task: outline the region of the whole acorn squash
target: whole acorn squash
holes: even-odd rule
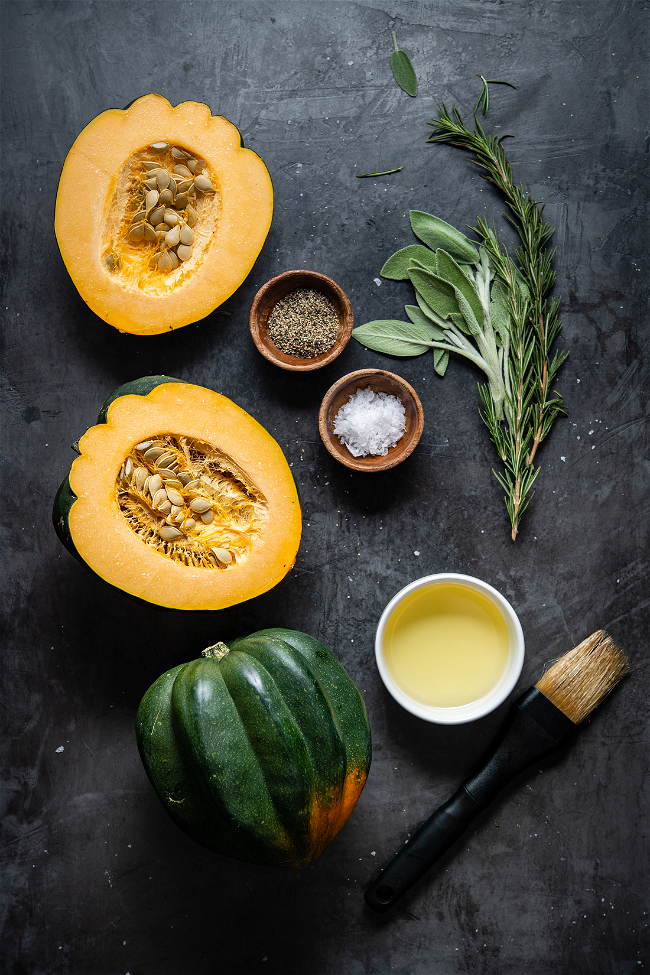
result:
[[[278,583],[293,566],[300,540],[301,513],[295,480],[278,444],[258,422],[230,400],[216,392],[161,375],[122,385],[104,404],[97,421],[78,442],[79,455],[56,495],[53,513],[54,528],[66,548],[108,583],[135,597],[158,606],[189,610],[213,610],[227,607],[264,593]]]
[[[346,822],[365,784],[371,758],[370,731],[364,701],[346,671],[325,647],[303,632],[273,628],[206,649],[201,658],[176,667],[159,678],[145,694],[137,712],[136,732],[141,758],[154,789],[174,822],[197,842],[214,851],[243,861],[289,868],[304,868],[321,854]]]
[[[207,105],[188,101],[174,107],[161,95],[151,94],[139,98],[124,110],[106,110],[87,125],[76,140],[65,161],[57,194],[55,230],[62,258],[81,296],[97,315],[123,332],[155,334],[178,328],[205,317],[235,291],[249,273],[270,229],[273,207],[273,188],[265,164],[253,151],[243,148],[238,130],[227,119],[212,116]]]

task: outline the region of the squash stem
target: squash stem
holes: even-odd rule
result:
[[[222,642],[217,642],[216,644],[203,650],[201,656],[208,658],[213,658],[217,660],[223,659],[231,650]]]

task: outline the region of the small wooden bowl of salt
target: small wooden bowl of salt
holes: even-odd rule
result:
[[[334,458],[352,470],[363,472],[375,472],[389,469],[399,464],[411,454],[419,442],[423,428],[423,410],[418,395],[410,384],[400,377],[384,370],[363,369],[344,376],[328,390],[322,402],[319,415],[319,431],[325,447]]]
[[[353,311],[347,295],[334,280],[323,274],[307,270],[289,270],[271,279],[259,290],[252,303],[249,318],[250,332],[257,348],[267,359],[283,369],[298,371],[311,371],[329,364],[342,352],[350,338],[353,326]]]

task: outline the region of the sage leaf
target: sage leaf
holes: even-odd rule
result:
[[[408,264],[411,259],[416,259],[432,270],[435,270],[436,258],[433,251],[421,244],[413,244],[396,251],[386,262],[380,272],[381,276],[394,280],[409,280],[408,271]]]
[[[411,226],[415,235],[433,250],[442,248],[462,263],[479,264],[479,255],[475,246],[462,234],[455,228],[439,218],[422,211],[412,210],[410,214]]]
[[[437,274],[461,292],[469,303],[479,324],[483,325],[484,309],[474,283],[469,280],[467,276],[452,257],[442,249],[437,249],[436,254],[438,268]]]
[[[450,319],[456,327],[460,331],[469,336],[471,333],[468,327],[462,314],[460,312],[449,315]]]
[[[405,322],[394,320],[376,320],[360,326],[352,330],[352,336],[359,342],[372,350],[391,355],[404,357],[420,355],[428,351],[431,339],[427,331],[422,327],[411,322]]]
[[[449,352],[446,350],[434,349],[434,369],[436,373],[442,377],[444,376],[449,362]]]
[[[431,308],[444,319],[460,310],[456,296],[454,287],[434,273],[416,268],[412,268],[409,272],[409,276],[414,286],[420,293]]]
[[[460,310],[470,332],[470,334],[475,335],[481,334],[481,328],[474,314],[470,304],[462,293],[456,289],[456,296]]]
[[[510,317],[507,296],[503,288],[498,281],[493,284],[490,305],[490,317],[494,330],[502,341],[505,342],[510,328]]]
[[[449,322],[444,319],[440,316],[436,314],[433,310],[427,303],[421,294],[415,289],[416,298],[419,308],[428,320],[442,329],[449,329]]]
[[[431,339],[437,341],[444,341],[445,337],[445,331],[432,322],[422,311],[418,306],[410,305],[405,305],[405,310],[412,323],[418,325],[427,331]]]
[[[395,32],[392,33],[395,49],[391,56],[391,68],[396,81],[400,88],[406,92],[409,96],[414,97],[417,95],[417,78],[414,70],[408,55],[397,47]]]

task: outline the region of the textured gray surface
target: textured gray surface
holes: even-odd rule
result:
[[[8,975],[171,975],[216,972],[279,975],[454,975],[458,973],[608,975],[641,971],[647,957],[647,771],[648,496],[647,161],[642,147],[647,123],[648,4],[641,2],[524,2],[336,3],[4,2],[2,16],[2,313],[5,322],[2,687],[0,693],[3,801],[0,967]],[[424,144],[437,100],[472,107],[479,73],[519,85],[495,91],[489,122],[517,136],[507,144],[516,175],[557,226],[557,291],[564,297],[562,346],[571,352],[558,383],[569,411],[541,450],[537,495],[516,544],[511,543],[500,491],[490,472],[495,457],[477,413],[476,372],[455,360],[441,382],[429,359],[394,361],[352,343],[335,364],[306,378],[279,372],[257,354],[247,330],[247,311],[258,286],[279,270],[307,266],[335,277],[352,299],[357,322],[401,315],[407,285],[373,281],[388,253],[412,240],[405,215],[410,207],[433,211],[460,228],[480,214],[498,218],[502,204],[457,151]],[[219,389],[259,419],[280,441],[302,484],[306,525],[295,571],[270,594],[218,616],[181,617],[138,606],[101,584],[63,551],[50,527],[51,500],[73,457],[68,446],[93,422],[103,398],[125,380],[160,371]],[[146,687],[167,667],[193,657],[208,643],[271,625],[286,625],[316,635],[338,655],[365,695],[374,736],[374,760],[367,786],[346,828],[320,860],[303,872],[286,874],[220,858],[197,847],[168,821],[141,769],[133,731],[135,709]],[[232,120],[269,167],[277,195],[272,230],[250,277],[218,313],[177,333],[148,339],[120,335],[93,315],[79,298],[59,257],[52,227],[58,176],[71,142],[94,116],[152,90],[178,101],[196,99]],[[630,654],[633,675],[587,724],[574,747],[554,767],[525,776],[391,915],[380,918],[365,909],[361,892],[387,857],[471,769],[505,712],[463,727],[431,727],[403,712],[382,689],[373,661],[373,632],[383,606],[407,581],[444,569],[478,575],[505,593],[521,617],[528,648],[519,691],[536,681],[546,660],[567,650],[594,629],[605,626]],[[425,408],[425,432],[419,448],[403,466],[380,476],[352,475],[329,458],[318,438],[317,411],[324,392],[340,374],[368,366],[389,367],[416,386]],[[421,92],[411,100],[392,82],[389,66],[392,28],[417,69]],[[356,180],[353,172],[404,165],[402,173],[380,180]]]

